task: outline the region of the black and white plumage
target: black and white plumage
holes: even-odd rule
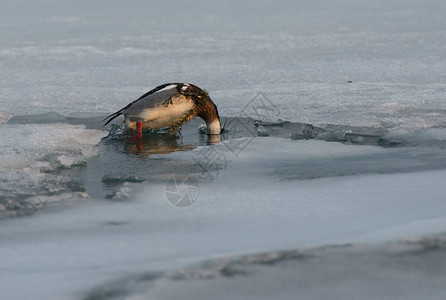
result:
[[[208,134],[221,134],[221,126],[217,108],[209,96],[207,92],[192,84],[186,83],[166,83],[151,90],[123,108],[104,119],[106,122],[104,126],[120,115],[124,115],[124,121],[130,128],[135,129],[137,123],[142,123],[142,129],[158,129],[168,127],[171,133],[175,133],[181,128],[182,124],[189,121],[197,116],[201,118],[206,122]]]

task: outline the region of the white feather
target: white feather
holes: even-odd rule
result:
[[[157,129],[170,126],[182,121],[194,106],[193,101],[189,99],[182,95],[177,96],[172,98],[172,103],[166,106],[160,106],[143,109],[137,116],[140,119],[144,120],[143,124],[143,128],[148,128]],[[131,126],[134,124],[131,122]]]
[[[174,88],[178,87],[177,86],[177,84],[173,84],[169,85],[158,91],[155,93],[159,93],[159,92]]]

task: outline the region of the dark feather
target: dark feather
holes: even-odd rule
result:
[[[138,101],[150,95],[155,93],[160,90],[161,90],[166,87],[173,84],[178,84],[176,83],[167,83],[162,85],[161,85],[149,91],[123,108],[116,112],[103,119],[103,121],[108,121],[102,126],[106,126],[107,125],[113,120],[117,117],[121,115],[123,112],[129,108]]]

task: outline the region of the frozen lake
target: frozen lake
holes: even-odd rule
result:
[[[444,292],[444,237],[431,237],[446,230],[445,178],[446,174],[446,23],[443,12],[446,5],[439,1],[259,1],[247,3],[203,1],[154,3],[103,1],[92,3],[48,0],[31,3],[26,1],[4,2],[0,14],[0,203],[0,286],[2,299],[134,299],[221,298],[228,289],[231,297],[295,299],[297,293],[312,299],[326,299],[330,296],[372,299],[440,299]],[[200,120],[194,120],[183,128],[181,137],[172,138],[163,133],[146,133],[141,142],[108,134],[119,126],[102,127],[102,119],[152,88],[166,82],[190,82],[208,90],[229,130],[218,140],[199,133]],[[318,282],[327,283],[321,293]]]

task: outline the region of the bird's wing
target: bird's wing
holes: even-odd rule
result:
[[[107,117],[102,121],[106,121],[105,126],[111,122],[114,119],[122,114],[136,116],[145,109],[157,107],[168,103],[169,99],[178,93],[178,89],[179,83],[166,83],[155,88],[146,93],[123,108]]]

